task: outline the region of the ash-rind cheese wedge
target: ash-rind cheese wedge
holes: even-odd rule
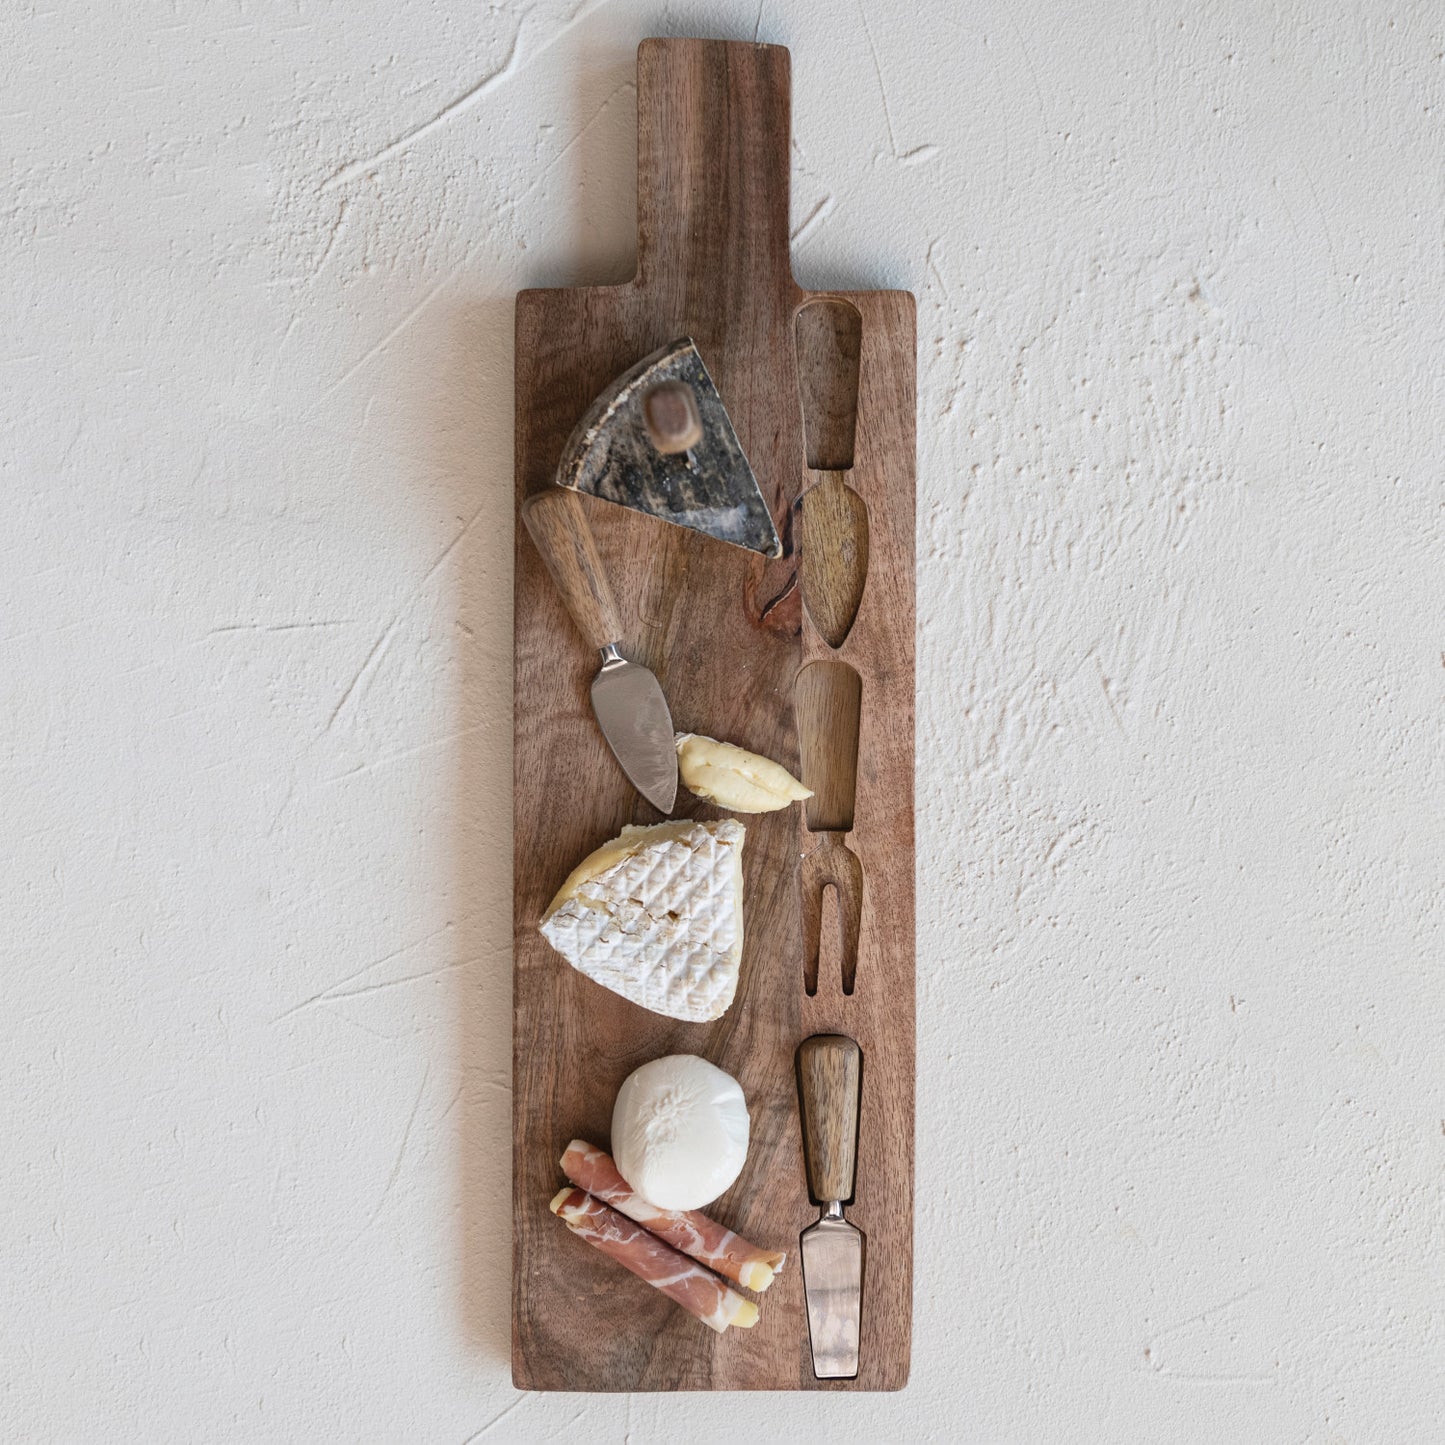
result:
[[[721,1016],[731,1004],[737,987],[743,940],[741,853],[746,829],[732,819],[712,822],[682,821],[624,828],[620,836],[592,853],[573,871],[545,912],[539,929],[553,947],[584,975],[650,1011],[683,1021],[704,1022]]]

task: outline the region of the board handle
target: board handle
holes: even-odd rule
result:
[[[804,1145],[810,1189],[815,1200],[824,1205],[851,1200],[854,1190],[859,1120],[861,1052],[855,1040],[839,1034],[823,1034],[805,1039],[797,1051]]]
[[[578,631],[592,647],[601,651],[621,638],[618,611],[583,507],[575,492],[555,486],[528,497],[522,504],[520,515]]]

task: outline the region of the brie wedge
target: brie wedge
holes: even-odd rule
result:
[[[707,1021],[723,1015],[736,993],[743,938],[741,852],[746,830],[737,821],[725,820],[713,822],[677,821],[642,827],[626,826],[619,837],[595,851],[574,870],[547,908],[539,927],[550,944],[580,972],[631,1001],[658,1014],[687,1021]]]

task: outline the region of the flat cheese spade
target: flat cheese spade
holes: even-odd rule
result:
[[[814,1373],[818,1379],[848,1379],[858,1375],[862,1289],[866,1240],[861,1230],[845,1220],[843,1206],[854,1194],[860,1101],[861,1052],[854,1039],[831,1033],[807,1038],[798,1049],[798,1065],[805,1154],[811,1196],[824,1207],[820,1220],[801,1235],[800,1246]]]

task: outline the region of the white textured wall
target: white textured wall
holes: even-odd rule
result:
[[[0,1435],[12,1440],[784,1440],[822,1418],[832,1440],[1413,1441],[1436,1438],[1445,1412],[1445,1072],[1442,1068],[1445,304],[1445,23],[1429,4],[1013,2],[680,4],[184,1],[3,10],[0,109],[0,618],[0,980]],[[920,297],[920,1104],[916,1364],[905,1394],[861,1399],[520,1397],[508,1383],[508,1231],[511,309],[517,287],[623,278],[631,270],[635,41],[650,32],[758,36],[794,47],[796,268],[806,285],[907,285]]]

